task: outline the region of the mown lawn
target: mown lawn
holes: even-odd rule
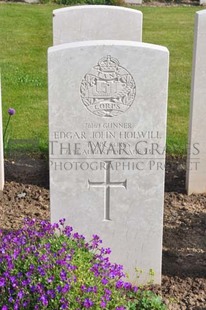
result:
[[[47,152],[48,140],[47,83],[47,48],[52,45],[52,10],[60,6],[50,4],[42,5],[37,5],[1,3],[0,8],[0,64],[2,79],[2,94],[4,127],[7,119],[7,109],[11,107],[15,108],[17,112],[12,121],[12,130],[10,137],[17,139],[38,139],[40,143],[40,152]],[[192,7],[180,6],[178,7],[137,7],[144,13],[143,30],[143,42],[158,44],[166,46],[170,52],[170,71],[169,94],[167,139],[168,153],[184,154],[186,150],[189,112],[190,90],[192,63],[193,41],[194,24],[195,12],[201,9],[200,7]]]

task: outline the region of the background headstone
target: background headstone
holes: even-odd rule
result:
[[[206,0],[200,0],[200,5],[206,5]]]
[[[4,158],[3,141],[3,132],[2,115],[2,109],[1,92],[1,74],[0,77],[0,191],[2,191],[4,187]]]
[[[160,283],[161,275],[164,183],[165,141],[168,76],[168,50],[163,47],[135,42],[121,41],[87,41],[61,45],[50,48],[48,54],[49,86],[49,118],[50,140],[50,181],[51,221],[55,222],[62,218],[66,218],[67,223],[73,226],[75,231],[85,235],[90,241],[92,234],[100,235],[106,247],[111,247],[113,261],[124,265],[125,269],[129,274],[132,281],[136,280],[135,268],[144,269],[144,275],[138,280],[145,284],[149,279],[148,275],[149,269],[153,269],[155,273],[154,282]]]
[[[206,10],[203,10],[196,13],[194,42],[193,59],[192,79],[191,94],[190,117],[189,139],[189,143],[187,165],[187,178],[186,185],[188,194],[197,193],[201,193],[206,192],[206,140],[205,136],[206,128],[206,62]]]
[[[142,41],[142,12],[132,9],[114,6],[94,5],[84,5],[58,9],[53,11],[53,45],[73,42],[77,41],[102,40],[115,40]]]
[[[142,4],[142,0],[125,0],[125,3],[130,4],[137,4],[135,5],[139,4],[138,5]]]
[[[36,4],[40,2],[39,0],[24,0],[24,2],[31,4]]]

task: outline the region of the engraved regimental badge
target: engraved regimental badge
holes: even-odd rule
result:
[[[123,113],[130,108],[135,98],[136,90],[135,82],[131,74],[124,68],[120,65],[118,60],[110,56],[101,58],[97,65],[92,68],[90,72],[85,75],[81,83],[80,88],[80,92],[82,101],[85,107],[92,113],[100,117],[112,117],[117,116]]]

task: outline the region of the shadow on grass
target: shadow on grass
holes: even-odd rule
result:
[[[10,182],[13,181],[25,184],[37,185],[38,186],[43,187],[48,189],[49,187],[49,167],[48,160],[44,158],[38,158],[27,156],[23,156],[19,157],[16,157],[12,159],[9,159],[5,160],[5,177],[6,181]]]
[[[6,181],[10,182],[13,181],[25,184],[29,184],[41,186],[49,189],[49,162],[48,158],[43,157],[39,156],[22,155],[20,156],[16,156],[12,158],[7,158],[5,161],[5,175]],[[165,192],[172,192],[185,193],[186,162],[186,158],[171,157],[167,157],[166,161],[165,182]]]
[[[174,192],[181,193],[185,194],[186,192],[185,188],[186,170],[186,157],[175,157],[167,156],[166,160],[165,171],[165,192]]]

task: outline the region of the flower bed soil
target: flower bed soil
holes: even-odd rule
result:
[[[165,187],[164,237],[163,238],[163,274],[161,287],[155,286],[154,290],[162,294],[165,301],[168,305],[168,309],[174,310],[178,309],[185,310],[206,310],[206,194],[187,196],[184,189],[185,183],[185,159],[167,159]],[[11,161],[11,160],[5,162],[6,178],[5,188],[3,194],[0,198],[0,229],[8,230],[20,228],[23,218],[28,217],[43,219],[49,219],[50,215],[49,206],[49,186],[48,167],[45,160],[41,159],[22,158]]]

